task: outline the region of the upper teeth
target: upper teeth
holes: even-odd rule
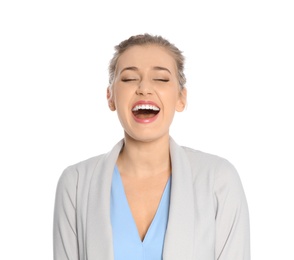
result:
[[[133,111],[138,111],[140,109],[147,109],[157,111],[161,110],[159,108],[153,105],[139,105],[135,106],[132,110]]]

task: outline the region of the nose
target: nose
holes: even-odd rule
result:
[[[151,83],[146,80],[141,80],[138,85],[136,92],[137,95],[143,95],[143,96],[152,94],[153,92],[153,87]]]

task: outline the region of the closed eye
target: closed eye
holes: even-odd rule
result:
[[[155,81],[168,82],[170,81],[167,79],[154,79]]]
[[[124,82],[136,81],[138,79],[122,79],[123,83]]]

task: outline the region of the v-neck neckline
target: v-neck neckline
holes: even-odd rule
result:
[[[160,201],[157,208],[154,216],[148,228],[143,240],[141,240],[137,226],[130,207],[125,191],[122,179],[119,171],[116,165],[115,167],[115,173],[118,180],[119,189],[121,198],[122,198],[122,203],[124,203],[124,209],[125,209],[129,219],[132,224],[132,228],[133,230],[132,232],[136,233],[137,241],[141,244],[143,245],[148,243],[149,239],[150,239],[152,238],[152,234],[154,234],[154,226],[161,214],[162,214],[163,204],[168,198],[169,201],[171,176],[169,178],[166,184],[160,199]]]

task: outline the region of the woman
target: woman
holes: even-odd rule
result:
[[[180,112],[186,107],[186,94],[184,68],[184,57],[179,49],[162,37],[145,34],[131,37],[118,45],[109,66],[110,84],[107,90],[108,106],[113,111],[117,111],[118,117],[124,130],[124,138],[116,144],[110,152],[76,164],[67,168],[61,176],[57,187],[54,220],[54,260],[108,260],[112,259],[119,260],[148,259],[187,260],[191,259],[208,260],[250,260],[248,208],[240,179],[234,167],[225,159],[188,148],[179,146],[169,135],[169,130],[175,111]]]

